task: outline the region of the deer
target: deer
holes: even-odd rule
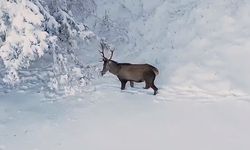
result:
[[[101,50],[99,50],[100,53],[102,57],[103,64],[103,68],[100,75],[105,76],[103,75],[107,72],[113,73],[112,74],[117,76],[117,77],[121,83],[121,90],[124,90],[128,81],[130,82],[130,86],[134,88],[134,82],[145,82],[145,86],[144,89],[148,89],[151,88],[154,90],[154,94],[155,96],[158,92],[158,88],[155,86],[154,82],[156,77],[159,73],[158,69],[155,67],[149,64],[139,64],[123,63],[119,63],[113,60],[112,61],[113,54],[115,49],[110,49],[110,47],[106,44],[108,43],[100,42],[100,46]],[[109,58],[105,57],[104,49],[108,50],[107,49],[111,52],[111,54]]]

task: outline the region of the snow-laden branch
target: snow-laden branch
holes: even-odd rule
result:
[[[80,49],[78,46],[77,42],[81,41],[82,42],[95,36],[93,32],[89,31],[86,25],[76,22],[67,9],[67,7],[64,7],[65,3],[58,3],[49,7],[43,2],[39,0],[19,0],[17,1],[1,1],[0,6],[0,63],[2,62],[5,69],[5,74],[3,80],[4,83],[11,85],[17,85],[18,83],[27,82],[27,80],[23,80],[24,75],[19,72],[25,68],[28,70],[32,63],[34,63],[42,59],[47,59],[37,66],[40,67],[41,65],[50,67],[50,69],[46,69],[47,75],[42,78],[37,77],[38,80],[42,80],[44,84],[43,90],[46,89],[55,92],[61,91],[65,93],[73,93],[68,91],[79,90],[79,83],[86,83],[89,78],[89,71],[86,66],[89,66],[80,62],[75,51]]]
[[[17,71],[22,68],[30,66],[30,62],[35,60],[43,56],[47,49],[48,51],[49,43],[53,43],[56,41],[54,37],[50,35],[44,30],[43,23],[45,18],[43,16],[40,12],[39,8],[35,4],[30,1],[23,0],[21,1],[9,1],[1,2],[0,5],[1,9],[0,18],[2,18],[0,22],[1,25],[0,32],[4,38],[2,41],[0,49],[0,56],[7,70],[6,75],[3,81],[10,84],[14,84],[19,81],[19,77]]]

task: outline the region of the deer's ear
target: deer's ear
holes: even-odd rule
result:
[[[110,60],[109,59],[108,64],[112,66],[113,64],[114,66],[114,61]]]

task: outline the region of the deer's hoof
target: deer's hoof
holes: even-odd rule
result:
[[[154,95],[156,95],[158,92],[159,91],[154,91]]]

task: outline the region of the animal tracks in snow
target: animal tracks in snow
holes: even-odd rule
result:
[[[179,101],[196,102],[206,104],[212,103],[224,100],[237,100],[241,101],[250,102],[250,96],[235,92],[229,91],[220,91],[216,92],[206,91],[201,89],[195,88],[191,89],[193,88],[187,89],[189,88],[165,87],[159,88],[158,95],[154,96],[151,89],[143,89],[143,86],[139,84],[135,85],[133,88],[128,85],[127,85],[125,90],[120,90],[120,85],[118,84],[114,84],[104,83],[95,86],[96,90],[95,92],[102,92],[106,93],[110,96],[122,94],[123,96],[127,94],[131,96],[137,96],[138,99],[142,99],[146,97],[150,96],[155,103],[159,103],[163,102],[166,103]]]

